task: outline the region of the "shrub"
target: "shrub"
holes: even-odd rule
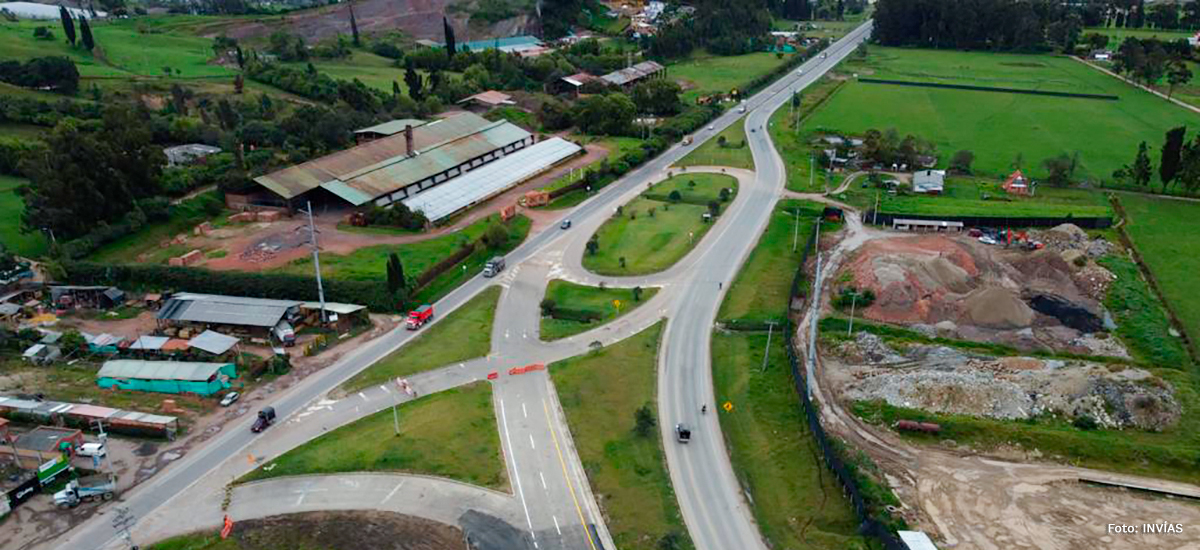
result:
[[[668,199],[672,202],[679,203],[682,199],[682,195],[678,190],[674,190],[668,195]],[[663,210],[666,210],[665,206]]]
[[[546,298],[541,301],[539,305],[543,316],[552,316],[555,314],[557,305],[554,299]]]
[[[1097,422],[1091,415],[1084,414],[1075,418],[1072,423],[1077,428],[1083,430],[1094,430],[1099,427]]]

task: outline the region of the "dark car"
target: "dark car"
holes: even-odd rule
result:
[[[276,415],[273,407],[268,406],[259,411],[258,415],[251,429],[255,433],[260,433],[268,427],[274,422]]]
[[[571,220],[567,219],[560,224],[560,229],[564,230],[569,229],[572,225],[572,224]]]

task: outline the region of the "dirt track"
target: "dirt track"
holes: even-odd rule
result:
[[[1037,457],[1019,455],[991,458],[948,448],[914,446],[890,432],[865,425],[843,409],[837,395],[832,395],[830,377],[818,356],[813,387],[826,428],[867,453],[880,465],[895,493],[905,505],[902,512],[914,528],[927,532],[943,548],[996,550],[1016,548],[1032,548],[1048,550],[1102,549],[1200,549],[1200,507],[1193,502],[1148,496],[1124,490],[1096,488],[1077,481],[1082,474],[1154,486],[1179,486],[1200,490],[1180,484],[1036,462]],[[850,253],[872,239],[889,238],[889,234],[866,229],[850,214],[847,233],[835,249],[824,255],[821,269],[828,279]],[[1130,526],[1143,530],[1142,523],[1182,524],[1181,534],[1110,533],[1110,524]],[[808,324],[816,319],[815,311],[809,310],[798,334],[803,352],[807,350]],[[819,309],[828,310],[827,297]]]
[[[466,548],[461,530],[456,527],[406,515],[375,511],[351,512],[313,512],[274,516],[237,523],[231,537],[239,548],[246,550],[273,550],[279,548],[368,548],[384,550],[461,550]]]

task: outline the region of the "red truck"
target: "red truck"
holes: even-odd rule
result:
[[[417,330],[425,324],[433,319],[434,315],[434,311],[431,305],[426,304],[419,307],[409,313],[406,323],[407,330]]]

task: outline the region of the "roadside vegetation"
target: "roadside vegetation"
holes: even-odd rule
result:
[[[420,329],[421,333],[411,342],[353,377],[341,386],[343,391],[352,392],[370,386],[387,383],[394,379],[480,357],[486,356],[491,351],[491,338],[495,312],[501,291],[499,287],[493,286],[477,295],[437,323]]]
[[[815,153],[800,130],[805,120],[838,91],[845,82],[844,77],[830,73],[807,88],[800,94],[793,97],[789,104],[777,110],[769,119],[769,129],[772,140],[786,166],[786,189],[798,192],[822,192],[831,187],[828,174],[823,170],[818,168],[815,174],[811,173],[817,166]]]
[[[542,340],[551,341],[575,335],[601,326],[629,313],[651,299],[658,291],[657,287],[641,288],[617,288],[595,287],[580,285],[563,280],[551,280],[540,306],[542,313],[540,324],[540,336]]]
[[[782,323],[787,316],[790,286],[804,248],[816,219],[821,216],[824,205],[809,201],[783,200],[778,202],[768,224],[727,293],[718,314],[718,320],[723,323],[758,324],[770,321]],[[836,225],[823,222],[823,230],[836,230]]]
[[[681,96],[686,103],[694,103],[700,97],[712,94],[728,94],[734,90],[745,91],[755,78],[769,72],[784,63],[789,54],[779,55],[767,52],[758,52],[732,56],[717,56],[696,51],[691,56],[668,65],[668,73],[670,77],[687,85],[687,91]]]
[[[502,491],[508,488],[506,470],[501,456],[499,435],[497,431],[490,382],[478,382],[426,396],[397,406],[400,434],[396,435],[392,409],[385,409],[324,434],[283,454],[239,479],[239,483],[293,475],[391,471],[435,475]]]
[[[609,530],[619,548],[637,550],[664,548],[689,549],[693,547],[680,513],[665,462],[659,428],[655,426],[656,406],[657,354],[664,323],[659,323],[634,336],[600,350],[551,364],[549,368],[585,471],[606,518]]]
[[[684,173],[660,182],[629,203],[618,208],[611,219],[605,222],[592,238],[595,245],[589,245],[583,259],[583,267],[601,275],[641,275],[665,270],[682,258],[701,240],[713,222],[704,221],[703,214],[724,211],[737,189],[737,179],[727,175],[699,173],[692,174]]]
[[[377,550],[400,550],[411,548],[410,541],[418,540],[427,548],[453,548],[462,543],[463,533],[456,527],[413,516],[375,510],[303,512],[270,516],[259,519],[239,519],[229,538],[220,538],[219,529],[210,529],[169,538],[144,547],[150,550],[330,550],[367,547]]]
[[[1010,217],[1106,217],[1112,214],[1111,207],[1103,194],[1092,190],[1073,188],[1057,188],[1044,185],[1038,188],[1036,196],[1023,197],[1007,194],[998,180],[969,177],[946,177],[943,193],[936,195],[913,193],[910,186],[892,190],[885,182],[894,178],[885,174],[881,176],[860,177],[836,198],[863,210],[872,210],[878,201],[879,213],[899,213],[924,215]]]
[[[679,167],[698,166],[723,166],[754,170],[754,165],[752,155],[745,131],[743,118],[731,125],[716,136],[709,139],[674,165]]]
[[[1171,335],[1171,328],[1167,315],[1158,298],[1143,279],[1135,263],[1124,256],[1113,255],[1099,259],[1098,263],[1114,274],[1116,278],[1110,286],[1104,304],[1113,315],[1117,324],[1116,332],[1132,354],[1142,362],[1167,368],[1187,369],[1192,362],[1180,338]]]
[[[20,232],[20,216],[24,208],[24,201],[16,191],[17,187],[25,183],[23,179],[0,174],[0,241],[13,253],[28,257],[37,257],[46,251],[48,247],[48,237],[40,233],[33,233],[25,234]]]
[[[769,546],[775,548],[849,549],[870,547],[857,532],[858,520],[836,481],[819,458],[820,454],[808,429],[786,356],[785,341],[778,332],[769,342],[766,332],[719,332],[714,333],[712,344],[715,402],[712,408],[719,417],[734,470],[742,487],[749,495],[754,516]],[[732,405],[732,411],[722,409],[724,402]]]

